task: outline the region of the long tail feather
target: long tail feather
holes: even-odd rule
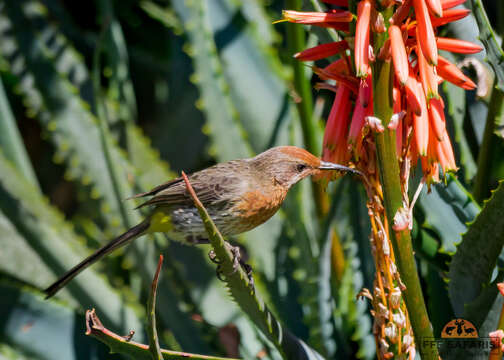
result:
[[[149,221],[145,221],[131,228],[124,233],[108,243],[75,266],[59,279],[46,289],[44,291],[46,294],[46,300],[55,294],[77,275],[88,267],[96,262],[103,257],[126,244],[145,233],[149,226]]]

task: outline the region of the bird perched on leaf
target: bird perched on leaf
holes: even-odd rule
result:
[[[294,146],[280,146],[268,150],[252,158],[236,160],[220,163],[189,175],[189,180],[198,197],[203,204],[222,235],[236,235],[250,230],[265,222],[275,214],[283,202],[291,186],[310,175],[319,175],[325,171],[348,171],[358,173],[356,170],[340,165],[322,161],[305,150]],[[182,178],[179,177],[158,186],[147,192],[136,195],[131,198],[152,197],[136,208],[153,206],[152,210],[145,220],[114,239],[78,264],[45,290],[48,299],[82,271],[106,255],[142,235],[157,232],[166,233],[172,239],[190,244],[208,243],[206,230]]]

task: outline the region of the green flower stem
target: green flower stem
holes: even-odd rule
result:
[[[158,264],[154,278],[151,287],[151,291],[149,295],[147,307],[148,323],[148,327],[147,329],[149,341],[149,350],[151,354],[153,360],[162,360],[163,358],[162,352],[160,347],[159,342],[156,325],[156,317],[155,313],[156,303],[156,296],[159,276],[163,261],[163,255],[160,255]]]
[[[301,123],[304,142],[307,150],[315,155],[320,152],[316,131],[316,124],[313,118],[313,103],[311,85],[306,73],[307,68],[302,62],[292,59],[292,66],[294,73],[294,87],[301,100],[296,103]],[[287,23],[287,40],[288,54],[293,55],[305,48],[305,31],[303,27],[297,24],[293,24]],[[328,197],[323,188],[322,184],[318,182],[312,182],[312,186],[316,205],[317,213],[320,219],[324,217],[329,210],[329,204]],[[286,9],[301,9],[302,5],[302,0],[286,0]]]
[[[402,195],[396,149],[395,131],[389,130],[387,126],[393,113],[392,108],[392,74],[390,62],[377,61],[374,70],[374,77],[373,81],[374,87],[374,108],[375,116],[381,119],[385,128],[384,132],[375,134],[379,170],[383,191],[385,210],[389,225],[389,231],[395,255],[396,264],[401,278],[406,287],[403,294],[417,344],[421,344],[422,339],[433,338],[433,334],[421,288],[414,257],[412,243],[409,231],[396,232],[391,228],[395,214],[402,205]],[[419,347],[422,359],[429,360],[438,360],[437,349],[429,347],[425,348]]]
[[[481,205],[483,201],[489,194],[489,187],[491,171],[491,166],[497,137],[494,133],[495,123],[498,117],[504,115],[504,93],[498,89],[494,87],[489,104],[484,133],[482,142],[479,150],[477,164],[477,171],[473,191],[474,199]]]
[[[93,309],[86,312],[86,335],[92,336],[109,347],[111,352],[126,355],[128,358],[138,360],[152,360],[152,356],[148,345],[138,343],[134,341],[131,341],[131,336],[135,333],[131,331],[130,336],[121,336],[116,334],[104,327]],[[162,349],[161,351],[162,359],[178,360],[183,359],[206,360],[238,360],[235,359],[187,353]]]

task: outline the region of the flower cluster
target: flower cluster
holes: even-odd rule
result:
[[[439,96],[438,85],[443,81],[448,81],[469,91],[477,86],[452,63],[438,54],[438,50],[469,54],[481,51],[481,46],[466,41],[437,36],[437,27],[461,19],[469,14],[469,9],[454,8],[465,0],[382,0],[376,5],[374,0],[362,0],[357,3],[355,34],[349,34],[355,17],[348,9],[348,0],[322,0],[337,7],[324,12],[307,12],[283,11],[284,20],[292,22],[336,29],[344,34],[343,40],[320,45],[303,51],[294,56],[301,61],[312,61],[337,56],[337,60],[322,68],[313,67],[320,79],[336,81],[336,87],[323,82],[319,87],[334,90],[336,94],[329,116],[324,137],[323,159],[342,164],[352,161],[368,173],[372,173],[375,166],[368,151],[373,140],[365,138],[372,131],[384,131],[380,119],[373,118],[373,63],[377,58],[384,61],[392,61],[395,75],[393,84],[394,116],[388,127],[396,130],[398,157],[407,158],[414,166],[420,158],[425,178],[430,181],[439,181],[439,169],[445,172],[457,169],[452,147],[446,128],[443,99]],[[374,42],[378,33],[384,41],[379,44]],[[379,13],[378,8],[386,10]],[[385,19],[387,13],[392,15]]]

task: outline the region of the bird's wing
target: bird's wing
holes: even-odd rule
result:
[[[171,187],[176,184],[182,182],[183,178],[179,177],[180,178],[173,179],[169,181],[159,185],[155,187],[149,191],[133,195],[126,200],[132,199],[149,196],[155,195],[161,191]]]
[[[205,205],[211,202],[222,200],[226,197],[226,192],[230,191],[230,187],[237,186],[241,179],[234,176],[224,176],[225,172],[230,163],[224,163],[195,173],[188,176],[189,180],[197,195],[200,201]],[[181,177],[168,182],[158,186],[148,192],[136,195],[135,197],[152,196],[152,198],[138,206],[137,208],[141,208],[150,205],[192,205],[193,202]]]

